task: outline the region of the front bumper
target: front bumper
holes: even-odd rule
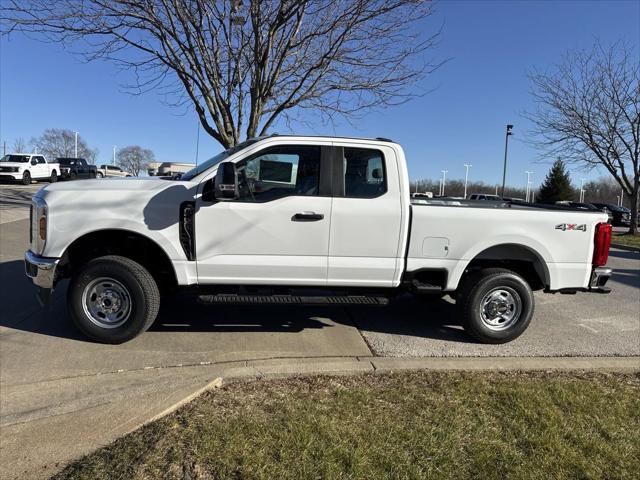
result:
[[[30,250],[25,253],[25,274],[31,279],[34,284],[42,289],[48,290],[52,290],[54,286],[56,278],[56,270],[59,263],[60,259],[43,257],[35,254]]]
[[[589,291],[600,293],[608,293],[612,290],[605,286],[612,274],[612,269],[608,267],[597,267],[593,269],[589,285]]]
[[[12,181],[21,180],[22,178],[22,173],[16,172],[0,172],[0,180],[7,180]]]

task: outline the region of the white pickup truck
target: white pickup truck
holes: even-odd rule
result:
[[[39,288],[39,297],[45,302],[57,282],[68,277],[68,311],[79,329],[96,341],[121,344],[146,330],[157,316],[162,295],[181,289],[196,290],[202,303],[386,304],[390,298],[403,293],[452,295],[458,304],[460,320],[468,333],[483,343],[504,343],[517,337],[529,326],[534,310],[533,291],[573,293],[580,291],[604,292],[612,269],[606,268],[611,234],[606,215],[559,206],[525,206],[501,202],[410,198],[407,168],[402,148],[391,140],[292,136],[271,136],[248,140],[211,158],[177,179],[117,179],[107,182],[92,180],[46,186],[33,197],[31,221],[31,248],[26,253],[26,273]]]
[[[57,181],[60,173],[60,165],[57,163],[51,163],[47,161],[44,155],[20,153],[4,155],[0,160],[0,179],[5,179],[19,182],[25,185],[31,184],[32,180],[45,180],[53,183]]]

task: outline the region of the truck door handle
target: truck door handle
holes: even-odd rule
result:
[[[292,217],[292,221],[297,221],[301,222],[308,221],[318,221],[323,219],[325,215],[320,214],[310,211],[302,211],[304,212],[297,213]]]

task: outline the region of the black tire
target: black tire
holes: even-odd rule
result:
[[[522,334],[530,324],[534,311],[534,297],[530,286],[521,276],[511,270],[496,268],[489,268],[470,273],[465,279],[457,295],[457,301],[463,327],[467,333],[482,343],[499,344],[510,342]],[[501,317],[500,312],[511,319],[507,320]],[[496,320],[492,313],[501,319]]]
[[[93,259],[81,267],[73,276],[68,287],[67,306],[71,317],[77,327],[88,337],[101,343],[118,344],[128,341],[147,330],[157,317],[160,304],[160,294],[155,280],[147,270],[135,261],[121,256],[110,255]],[[111,302],[108,306],[128,304],[127,314],[111,322],[105,317],[99,318],[100,312],[95,316],[91,313],[92,309],[88,304],[95,305],[100,303],[100,299]],[[96,284],[100,286],[106,285],[101,295],[91,295]]]
[[[28,170],[23,173],[22,184],[25,185],[30,185],[31,183],[31,175],[29,171]]]
[[[54,183],[57,182],[58,178],[57,173],[54,169],[51,173],[50,179],[50,183]]]
[[[71,172],[69,175],[69,179],[71,180],[75,180],[79,177],[78,176],[76,172]]]
[[[96,178],[103,178],[103,174],[101,172],[97,172],[96,174]]]

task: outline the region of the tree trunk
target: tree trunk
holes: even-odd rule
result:
[[[629,234],[637,234],[638,230],[638,210],[640,206],[639,198],[640,188],[640,178],[636,178],[634,181],[634,186],[633,193],[630,200],[630,210],[631,208],[630,221]]]

